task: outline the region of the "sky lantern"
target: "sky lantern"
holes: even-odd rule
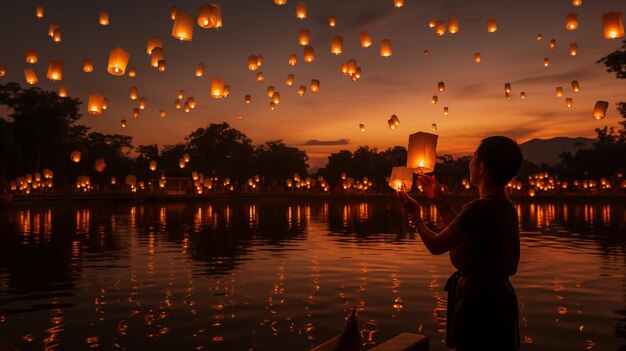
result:
[[[454,34],[458,32],[459,30],[459,26],[458,21],[456,17],[453,16],[448,18],[448,31],[449,33]]]
[[[310,88],[311,92],[315,93],[319,91],[320,81],[316,79],[312,79],[310,84]]]
[[[383,57],[388,57],[392,56],[392,49],[391,40],[389,39],[383,39],[381,40],[381,44],[380,55]]]
[[[138,96],[138,91],[137,87],[134,87],[134,86],[130,88],[130,100],[137,100]]]
[[[510,93],[511,91],[511,84],[509,83],[505,83],[504,87],[505,93]]]
[[[429,19],[428,25],[429,29],[430,27],[431,29],[436,27],[436,19]]]
[[[144,110],[146,106],[146,98],[144,97],[140,97],[139,100],[139,108],[140,110]]]
[[[446,31],[446,26],[445,21],[441,20],[437,20],[435,24],[435,34],[439,36],[441,36],[445,35]]]
[[[138,118],[140,114],[140,109],[138,108],[133,108],[132,112],[133,118]]]
[[[578,93],[580,90],[580,86],[578,82],[579,81],[573,80],[571,83],[573,92]]]
[[[393,123],[395,126],[399,126],[400,122],[398,117],[395,114],[391,116],[390,119]]]
[[[6,71],[4,67],[1,64],[0,67],[0,77],[4,77],[6,75]]]
[[[177,95],[178,100],[179,99],[183,99],[185,95],[185,91],[181,89],[180,89]]]
[[[577,7],[582,5],[582,0],[573,0],[572,2],[573,6],[576,6]]]
[[[149,164],[149,169],[152,171],[156,171],[157,167],[157,161],[153,160],[151,160]]]
[[[263,62],[263,56],[261,55],[257,55],[257,64],[260,68],[262,66]]]
[[[397,126],[392,119],[388,119],[388,126],[390,130],[392,130],[396,129]]]
[[[366,128],[365,130],[365,125],[363,124],[359,124],[359,128],[361,132],[365,132]]]
[[[412,188],[413,178],[413,174],[412,169],[405,167],[393,167],[392,170],[391,175],[389,179],[389,186],[393,189],[397,191],[410,191]]]
[[[294,74],[288,74],[287,77],[286,81],[286,85],[291,86],[293,85],[295,77],[294,78]]]
[[[197,22],[200,27],[205,28],[222,28],[222,21],[221,6],[218,4],[203,4],[200,8]]]
[[[310,46],[306,46],[304,49],[304,60],[306,63],[310,63],[313,62],[315,58],[314,53],[314,48]]]
[[[367,30],[362,32],[360,32],[359,35],[361,46],[362,48],[366,48],[372,45],[372,40]]]
[[[269,107],[270,111],[274,111],[276,107],[276,103],[272,101],[269,103]]]
[[[537,41],[541,41],[542,39],[542,34],[538,33],[536,37]]]
[[[264,77],[263,72],[260,71],[256,73],[256,79],[259,83],[260,82],[264,80]]]
[[[408,152],[407,159],[407,168],[412,169],[414,173],[428,173],[434,171],[436,160],[436,150],[438,135],[424,132],[417,132],[409,136]]]
[[[176,15],[173,26],[171,35],[176,38],[182,41],[191,41],[193,36],[194,23],[194,19],[193,15],[185,12],[179,11]]]
[[[443,82],[438,82],[438,91],[442,92],[445,91],[445,83]]]
[[[481,54],[479,53],[474,53],[474,62],[478,64],[479,63],[481,62]]]
[[[70,157],[71,161],[75,163],[79,163],[81,159],[81,152],[76,150],[71,152]]]
[[[558,98],[563,96],[563,88],[561,87],[556,87],[556,97]]]
[[[274,3],[279,6],[285,5],[287,2],[287,0],[274,0]]]
[[[55,29],[53,32],[53,41],[56,43],[60,43],[62,40],[61,33],[60,29]]]
[[[573,98],[569,98],[569,97],[565,99],[565,103],[566,107],[571,108],[573,105]]]
[[[267,89],[267,96],[271,98],[273,95],[275,91],[275,88],[272,86],[268,86]]]
[[[303,85],[302,85],[298,88],[297,93],[300,96],[304,96],[304,95],[306,91],[306,87]]]
[[[593,114],[594,119],[599,120],[603,119],[605,117],[609,104],[607,101],[602,101],[600,100],[595,103]]]
[[[486,21],[487,25],[487,30],[489,33],[493,33],[497,31],[497,24],[495,19],[489,19]]]
[[[43,6],[36,6],[36,12],[35,10],[36,18],[40,19],[44,17],[44,10]]]
[[[121,128],[126,128],[127,124],[127,120],[126,119],[122,119],[120,123],[121,124]]]
[[[186,164],[185,160],[182,158],[180,158],[179,161],[179,168],[183,169],[184,167],[185,169]]]
[[[399,8],[404,6],[404,0],[394,0],[394,7]]]
[[[175,20],[178,12],[178,10],[176,6],[172,6],[170,9],[169,14],[169,16],[171,20]]]
[[[163,47],[163,43],[162,38],[154,36],[155,37],[150,37],[147,42],[146,54],[151,55],[153,50],[153,49],[158,47],[161,48]]]
[[[566,17],[566,28],[569,30],[576,30],[578,27],[578,17],[576,13],[569,13]]]
[[[522,91],[520,94],[520,98],[521,100],[525,100],[526,98],[526,93]]]
[[[224,85],[224,88],[223,97],[228,97],[230,94],[230,86],[228,85]]]
[[[245,95],[244,99],[245,103],[246,104],[250,104],[251,102],[251,96],[249,95]]]
[[[335,27],[336,25],[336,17],[333,15],[332,14],[329,18],[329,26],[331,27]]]
[[[297,62],[297,55],[289,55],[288,62],[289,65],[291,66],[295,66]]]
[[[38,58],[36,49],[31,48],[26,50],[26,62],[32,64],[34,64],[38,62]]]
[[[257,61],[257,56],[255,55],[249,55],[248,58],[247,63],[248,61],[248,70],[253,71],[257,70],[259,67]]]
[[[214,77],[211,82],[211,97],[216,98],[222,98],[224,93],[224,83],[222,78]]]
[[[67,97],[68,95],[67,89],[66,85],[60,85],[58,93],[59,97]]]
[[[55,36],[54,35],[54,31],[59,29],[59,25],[57,23],[53,22],[52,21],[49,25],[48,31],[48,35],[51,37]]]
[[[101,11],[99,14],[99,24],[103,26],[108,26],[109,24],[109,17],[108,12],[104,11]]]
[[[306,2],[298,2],[296,5],[296,15],[295,13],[296,18],[301,19],[305,19],[307,16]]]
[[[551,39],[549,43],[549,48],[553,49],[553,47],[554,49],[556,45],[556,41],[555,39]]]
[[[279,104],[280,102],[280,93],[278,92],[274,92],[272,96],[272,100],[275,104]]]
[[[449,111],[449,108],[448,107],[444,107],[443,109],[443,113],[444,115],[448,115]]]
[[[621,12],[609,12],[602,14],[602,20],[604,32],[604,39],[613,39],[625,36],[623,20]]]
[[[299,44],[303,46],[305,46],[309,44],[310,40],[310,31],[307,29],[300,29],[299,31],[298,40]]]
[[[197,102],[193,96],[191,96],[187,98],[186,102],[189,106],[191,109],[195,109],[196,105],[197,107]]]
[[[102,113],[102,106],[104,103],[104,96],[100,94],[96,93],[92,93],[89,97],[88,108],[88,113],[91,114],[97,115]]]
[[[196,69],[195,74],[196,77],[202,77],[204,73],[205,65],[203,63],[199,63]]]
[[[106,70],[111,74],[117,76],[124,75],[130,56],[129,52],[119,47],[118,47],[111,50],[109,57],[108,69]]]
[[[174,101],[175,107],[178,110],[182,108],[182,105],[179,99],[177,99]]]
[[[573,57],[577,55],[577,51],[578,47],[576,43],[571,43],[569,47],[569,55]]]
[[[94,165],[94,169],[98,172],[102,172],[105,170],[106,166],[105,160],[101,158],[102,159],[96,159]]]
[[[437,95],[433,95],[432,99],[431,97],[431,102],[432,104],[436,104],[438,101],[438,97]]]
[[[128,77],[133,78],[136,76],[136,69],[131,67],[131,68],[128,69]]]
[[[505,97],[507,101],[510,101],[511,99],[510,93],[506,92],[505,93]]]
[[[159,112],[159,114],[161,118],[165,118],[166,116],[166,110],[162,109]]]
[[[548,59],[547,57],[543,59],[543,65],[546,67],[548,67],[550,63],[549,57]]]
[[[433,131],[437,131],[437,125],[436,123],[432,123],[431,126],[431,127]]]
[[[110,102],[108,98],[105,97],[103,102],[102,107],[103,110],[107,110],[108,106]]]
[[[62,80],[63,66],[63,62],[58,60],[50,60],[48,64],[47,74],[46,75],[47,79],[54,81]]]
[[[163,60],[159,60],[157,64],[157,68],[159,72],[164,72],[167,68],[166,60],[161,59]]]
[[[164,52],[162,48],[160,47],[156,47],[151,50],[151,66],[154,67],[158,67],[158,62],[162,60],[164,60]]]
[[[333,37],[331,45],[331,53],[335,55],[339,55],[342,53],[343,49],[343,38],[340,36],[337,36]]]
[[[93,65],[93,61],[90,59],[84,59],[83,62],[83,70],[85,73],[89,73],[93,72],[94,68]]]

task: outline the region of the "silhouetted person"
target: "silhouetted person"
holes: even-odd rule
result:
[[[493,136],[482,140],[475,152],[469,165],[470,183],[478,187],[480,198],[470,202],[457,214],[451,206],[434,176],[417,175],[427,197],[434,203],[447,226],[439,233],[434,232],[426,226],[420,216],[419,204],[404,191],[397,193],[403,207],[409,212],[416,230],[430,253],[437,255],[449,252],[451,262],[457,270],[446,282],[445,289],[448,293],[446,332],[446,345],[455,351],[483,350],[506,351],[519,349],[519,314],[517,297],[508,277],[516,273],[520,254],[518,219],[516,210],[506,194],[505,186],[517,173],[524,158],[516,142],[504,136]]]

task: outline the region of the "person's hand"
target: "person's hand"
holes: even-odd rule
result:
[[[396,195],[400,201],[403,208],[414,218],[420,218],[420,207],[419,203],[407,194],[405,190],[396,191]]]
[[[417,178],[418,181],[422,186],[424,194],[435,204],[439,204],[446,201],[445,195],[442,190],[440,183],[437,180],[435,175],[431,176],[424,174],[419,174]]]

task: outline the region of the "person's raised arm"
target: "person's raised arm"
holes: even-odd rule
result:
[[[447,225],[453,221],[457,214],[451,206],[435,176],[429,176],[425,174],[418,174],[418,180],[422,186],[424,193],[436,207],[444,222]]]

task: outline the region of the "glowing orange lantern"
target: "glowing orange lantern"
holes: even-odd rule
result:
[[[603,119],[605,117],[609,104],[607,101],[597,101],[594,107],[593,115],[594,119],[599,120]]]
[[[382,41],[381,39],[381,44],[380,55],[383,57],[388,57],[392,56],[392,51],[391,40],[389,39],[383,39]]]
[[[157,64],[157,68],[159,72],[164,72],[167,68],[166,60],[159,60]]]
[[[335,27],[336,25],[336,17],[333,15],[332,14],[329,18],[329,26],[331,27]]]
[[[27,49],[26,54],[26,62],[32,64],[34,64],[38,62],[37,52],[36,49],[34,49],[30,48],[32,49]]]
[[[215,77],[213,77],[211,83],[211,97],[216,98],[222,98],[224,93],[224,84],[223,79]]]
[[[446,31],[446,26],[445,21],[441,20],[437,20],[435,24],[435,34],[439,36],[441,36],[445,35]]]
[[[50,60],[48,64],[48,68],[46,76],[47,78],[48,79],[53,81],[62,80],[63,66],[63,62],[58,60]]]
[[[79,151],[72,151],[70,155],[70,157],[71,161],[75,163],[79,163],[81,159],[81,152]]]
[[[604,32],[604,39],[613,39],[625,36],[623,20],[621,12],[610,12],[602,14],[602,20]]]
[[[51,37],[55,36],[54,35],[54,31],[59,29],[59,25],[57,23],[51,22],[49,25],[48,31],[48,35]]]
[[[304,95],[306,91],[306,87],[302,85],[298,88],[297,93],[299,96],[303,96]]]
[[[36,6],[36,18],[40,18],[40,19],[44,17],[44,10],[43,6]]]
[[[496,32],[497,30],[497,24],[495,19],[488,19],[487,22],[487,31],[490,33]]]
[[[110,101],[109,100],[109,99],[105,97],[102,105],[102,110],[106,110],[108,107]]]
[[[577,14],[573,13],[569,13],[566,17],[566,28],[569,30],[576,30],[578,27],[578,18]]]
[[[511,91],[511,84],[509,83],[505,83],[504,87],[505,93],[510,93]]]
[[[245,103],[246,104],[250,104],[251,102],[251,96],[249,95],[245,95],[244,99]]]
[[[305,46],[309,44],[310,40],[310,31],[307,29],[300,29],[298,38],[299,44]]]
[[[166,116],[166,111],[163,109],[162,108],[159,112],[159,114],[161,118],[165,118]]]
[[[296,5],[296,18],[303,19],[305,19],[307,15],[306,3],[304,2],[298,2]]]
[[[134,118],[138,118],[140,114],[140,109],[138,108],[133,108],[132,114]]]
[[[196,77],[202,77],[204,73],[205,65],[203,63],[199,63],[196,69],[195,74]]]
[[[261,55],[257,55],[257,64],[260,68],[262,66],[263,60],[263,56]]]
[[[340,36],[335,36],[334,38],[333,36],[331,47],[331,53],[335,55],[339,55],[342,53],[343,47],[343,38]]]
[[[291,66],[295,66],[297,62],[297,56],[295,55],[289,55],[288,64]]]
[[[573,105],[573,99],[571,98],[566,98],[565,101],[566,107],[571,108]]]
[[[445,91],[445,83],[443,82],[438,82],[438,91],[442,92]]]
[[[67,89],[66,85],[60,85],[58,93],[59,97],[67,97],[68,95]]]
[[[99,13],[99,24],[103,26],[108,26],[109,24],[109,16],[107,12],[103,11]]]
[[[580,90],[580,86],[578,82],[578,81],[575,80],[571,82],[573,92],[578,93]]]
[[[479,53],[475,53],[474,56],[474,62],[476,63],[480,63],[481,61],[481,54]]]
[[[313,62],[315,58],[314,53],[314,48],[310,46],[306,46],[304,49],[304,60],[306,63],[310,63]]]
[[[163,42],[161,38],[159,37],[150,37],[148,40],[147,44],[146,53],[149,55],[151,55],[154,48],[158,48],[156,47],[162,48],[163,46]]]
[[[264,76],[262,71],[261,73],[260,71],[256,73],[256,79],[259,83],[260,82],[264,80]]]
[[[444,115],[448,115],[449,111],[449,108],[448,107],[444,107],[443,109],[443,113]]]
[[[274,3],[279,6],[285,5],[287,2],[287,0],[274,0]]]
[[[359,124],[359,129],[362,131],[360,132],[365,132],[365,125],[363,124]]]
[[[222,19],[221,8],[219,4],[205,4],[200,7],[197,23],[200,27],[205,28],[222,28]]]
[[[185,91],[181,89],[178,93],[177,96],[178,99],[183,99],[185,95]]]
[[[573,6],[576,6],[577,7],[582,5],[582,0],[573,0]]]
[[[521,100],[525,100],[526,99],[526,95],[525,92],[521,92],[520,94],[520,98]]]
[[[569,55],[572,56],[572,57],[577,55],[577,51],[578,47],[576,43],[571,43],[569,47]]]
[[[315,79],[312,79],[310,84],[310,88],[311,92],[315,93],[319,91],[319,87],[320,83],[319,80]]]
[[[394,7],[399,8],[404,6],[404,0],[394,0]]]
[[[144,97],[140,97],[139,100],[139,108],[140,110],[144,110],[146,107],[146,98]]]
[[[549,43],[549,48],[553,49],[553,47],[554,49],[556,45],[556,41],[555,39],[551,39]]]
[[[107,71],[111,74],[117,76],[124,75],[129,60],[130,54],[122,48],[118,47],[111,50],[109,57],[109,61]]]
[[[56,43],[60,43],[62,39],[61,34],[61,33],[60,29],[55,29],[53,33],[53,41]]]
[[[536,41],[541,41],[542,39],[542,34],[537,34],[536,38],[538,40]]]
[[[153,161],[150,161],[149,165],[149,169],[152,171],[156,171],[157,167],[157,161],[151,160]]]
[[[122,119],[120,125],[121,123],[121,127],[123,128],[126,128],[127,124],[127,123],[126,119]]]
[[[359,35],[361,46],[362,48],[366,48],[372,45],[372,40],[368,32],[366,31],[362,31],[364,32],[360,32]]]
[[[430,19],[428,23],[428,27],[431,28],[435,28],[436,26],[436,20],[434,19]]]
[[[458,32],[459,30],[459,26],[458,21],[456,17],[449,17],[448,20],[448,32],[451,32],[449,33],[454,34]]]
[[[130,88],[130,99],[133,100],[137,100],[138,96],[138,91],[137,87],[134,87],[134,86]]]
[[[248,70],[253,71],[257,70],[259,67],[257,61],[257,56],[255,55],[250,55],[248,58]]]
[[[432,99],[431,97],[431,102],[432,104],[436,104],[438,101],[438,97],[437,95],[433,95]]]
[[[162,48],[160,47],[156,47],[151,50],[151,66],[154,67],[158,68],[158,62],[162,60],[164,60],[164,52]]]
[[[178,11],[177,7],[173,6],[172,6],[169,13],[170,17],[171,20],[175,20],[177,15]]]
[[[422,132],[417,132],[409,136],[407,163],[407,168],[412,169],[414,173],[426,173],[434,171],[436,160],[436,148],[438,136],[434,134]]]
[[[561,87],[556,87],[556,97],[559,98],[557,97],[562,97],[563,95],[563,88]]]
[[[391,175],[389,179],[389,186],[393,189],[397,191],[403,190],[408,192],[412,189],[413,179],[413,173],[412,169],[405,167],[393,167]]]
[[[28,84],[33,85],[38,83],[38,79],[36,73],[31,69],[25,69],[24,71],[25,79],[27,83]]]
[[[185,12],[180,11],[176,13],[176,16],[172,31],[172,36],[182,41],[191,41],[193,36],[194,23],[194,19],[193,15]]]
[[[286,83],[288,86],[292,86],[294,81],[294,75],[292,74],[288,74],[287,77]]]
[[[88,113],[92,114],[97,115],[102,113],[102,105],[103,107],[105,97],[103,95],[96,93],[92,93],[89,98],[88,107]]]
[[[545,67],[549,66],[550,62],[549,58],[545,57],[547,58],[544,58],[543,63]]]

